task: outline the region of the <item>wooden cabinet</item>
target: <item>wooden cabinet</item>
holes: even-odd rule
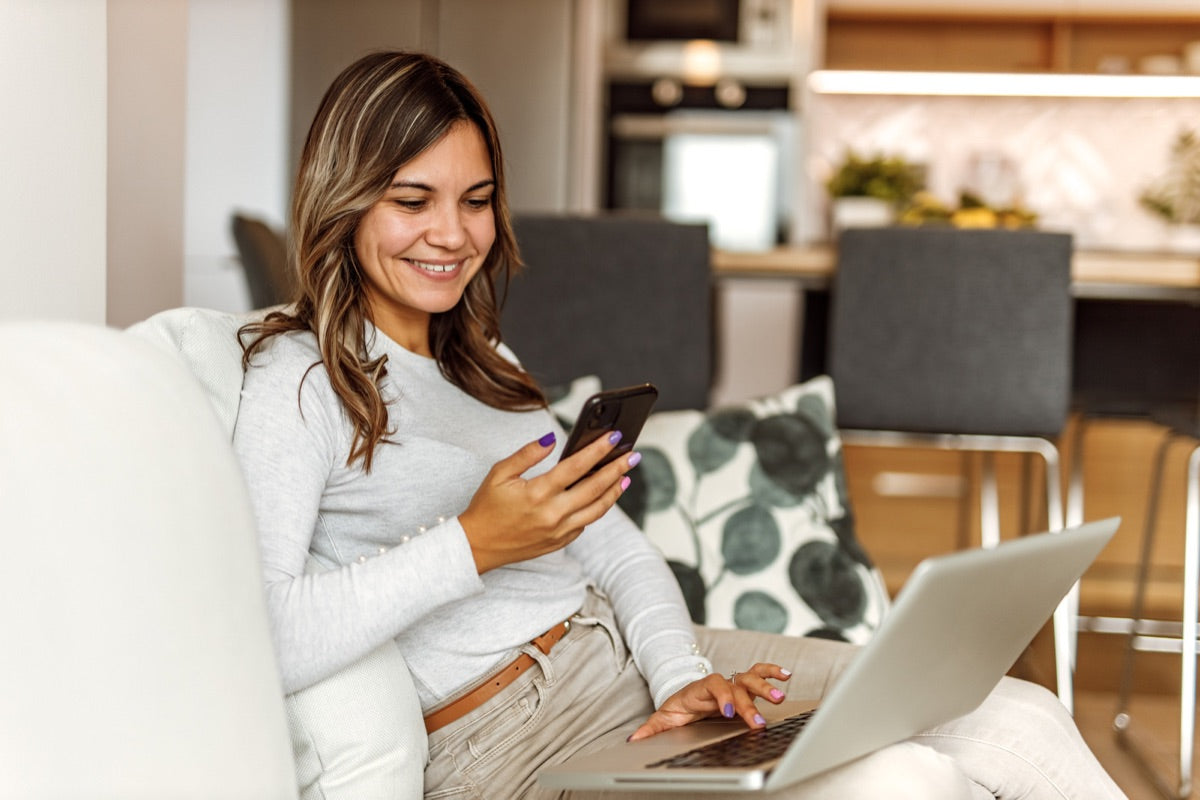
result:
[[[952,0],[917,0],[889,3],[878,0],[826,0],[823,67],[835,69],[878,69],[1020,72],[1139,72],[1168,69],[1188,70],[1184,51],[1190,43],[1200,41],[1200,6],[1192,0],[1148,0],[1140,3],[1127,0],[999,0],[966,5]]]

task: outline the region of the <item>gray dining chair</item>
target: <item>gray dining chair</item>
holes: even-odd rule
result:
[[[1065,425],[1070,407],[1072,357],[1071,236],[1066,233],[938,227],[886,227],[844,230],[837,241],[837,267],[831,291],[828,369],[837,392],[837,420],[845,443],[949,449],[983,454],[980,496],[982,546],[994,546],[1000,539],[999,505],[992,453],[1000,452],[1035,454],[1045,461],[1046,524],[1050,531],[1064,527],[1057,440]],[[1059,697],[1069,709],[1073,706],[1074,597],[1069,597],[1054,616],[1056,680]]]
[[[545,386],[562,385],[582,375],[597,375],[606,389],[652,381],[660,391],[655,410],[707,409],[715,376],[713,294],[707,225],[675,222],[660,217],[616,213],[591,215],[525,213],[514,217],[514,226],[525,269],[510,282],[502,315],[504,338],[531,373]]]

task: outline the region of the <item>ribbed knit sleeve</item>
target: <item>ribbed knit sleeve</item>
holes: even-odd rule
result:
[[[601,519],[589,526],[581,536],[567,548],[569,554],[581,562],[587,572],[610,599],[623,637],[629,646],[637,666],[648,682],[656,708],[679,689],[711,672],[712,664],[697,648],[692,624],[679,586],[661,554],[629,518],[615,506]]]

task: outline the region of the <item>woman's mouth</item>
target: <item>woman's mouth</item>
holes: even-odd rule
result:
[[[408,259],[409,263],[421,271],[435,275],[443,275],[454,272],[462,266],[463,261],[458,261],[447,263],[440,263],[421,261],[412,259]]]

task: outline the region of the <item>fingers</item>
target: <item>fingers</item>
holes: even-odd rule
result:
[[[770,683],[767,679],[786,681],[791,675],[790,671],[774,664],[760,662],[756,664],[747,671],[735,673],[731,678],[731,683],[742,687],[749,693],[757,697],[761,697],[775,704],[782,702],[786,696],[782,690]]]
[[[729,677],[709,675],[688,685],[674,694],[629,737],[628,742],[644,739],[666,730],[688,724],[694,721],[719,714],[728,719],[739,717],[751,728],[765,728],[766,722],[755,705],[755,697],[761,697],[773,703],[783,702],[785,694],[767,680],[771,679],[785,681],[792,675],[790,671],[774,664],[759,662],[745,672],[735,673]]]
[[[755,699],[761,697],[775,704],[782,702],[786,696],[784,692],[772,684],[767,679],[787,680],[791,673],[775,664],[758,663],[745,672],[735,673],[729,678],[710,676],[707,680],[714,681],[711,691],[722,716],[727,718],[740,717],[750,728],[762,728],[767,724],[755,704]]]
[[[492,468],[492,472],[497,479],[502,480],[517,478],[552,453],[556,442],[556,434],[552,431],[539,438],[526,444],[510,456],[496,463]]]
[[[612,431],[598,437],[579,451],[565,458],[547,475],[545,479],[555,481],[559,489],[573,488],[590,480],[596,476],[587,474],[617,447],[623,437],[621,431]],[[622,458],[617,458],[611,463],[596,471],[596,475],[609,471],[610,477],[608,481],[598,484],[602,488],[594,490],[598,494],[606,487],[618,479],[623,470],[617,469],[614,474],[613,465],[621,462]]]
[[[673,727],[661,719],[657,713],[647,719],[627,740],[631,742],[647,738],[656,734],[660,733]]]

